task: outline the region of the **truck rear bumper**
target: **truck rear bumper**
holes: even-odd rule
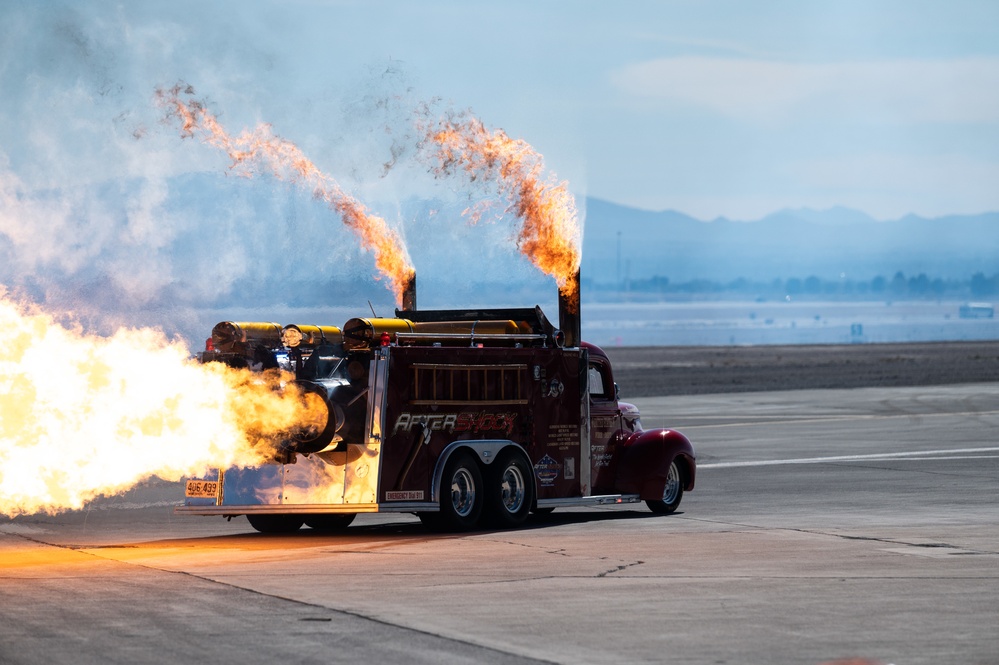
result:
[[[251,514],[338,514],[438,512],[440,508],[439,504],[432,502],[391,502],[378,504],[265,504],[243,505],[201,505],[179,506],[174,509],[175,514],[213,516],[231,516]],[[537,501],[537,508],[579,507],[635,503],[643,501],[638,494],[612,494],[581,497],[550,499],[541,499]]]
[[[302,504],[298,505],[284,504],[230,505],[203,505],[179,506],[174,509],[175,514],[217,516],[230,516],[252,514],[339,514],[428,512],[439,511],[439,505],[431,502],[394,502],[379,504]]]

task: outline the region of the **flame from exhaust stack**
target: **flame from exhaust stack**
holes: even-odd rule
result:
[[[269,168],[275,177],[311,187],[316,198],[324,201],[360,239],[362,247],[373,252],[376,266],[400,302],[405,288],[415,273],[407,252],[399,235],[387,225],[384,219],[368,213],[366,207],[353,197],[342,190],[335,180],[318,169],[295,144],[273,134],[270,125],[261,124],[252,132],[245,130],[237,137],[230,136],[203,102],[189,98],[195,93],[191,87],[179,85],[167,90],[156,90],[160,103],[168,109],[168,115],[179,119],[182,126],[182,137],[191,137],[200,132],[205,142],[225,151],[233,161],[229,169],[243,168],[242,175],[250,175],[248,171],[250,164],[257,163]]]
[[[30,310],[6,300],[0,286],[0,451],[0,514],[10,516],[77,509],[98,496],[120,493],[154,476],[169,481],[202,474],[215,467],[252,466],[273,455],[272,439],[308,417],[303,399],[296,393],[275,390],[282,377],[232,369],[217,363],[197,364],[180,342],[168,342],[157,330],[124,328],[111,337],[97,337],[63,327],[39,310]]]
[[[511,202],[508,210],[514,211],[523,222],[516,236],[518,248],[541,270],[555,278],[561,292],[572,303],[578,302],[578,274],[581,256],[581,233],[574,199],[566,182],[558,182],[553,175],[545,177],[542,157],[525,141],[511,138],[502,130],[488,131],[478,118],[466,114],[456,117],[446,117],[424,131],[427,138],[436,148],[437,165],[433,171],[439,176],[463,171],[471,181],[486,178],[497,182],[501,195]],[[478,220],[482,210],[468,209],[474,222]]]

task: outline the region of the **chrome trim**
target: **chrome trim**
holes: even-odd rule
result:
[[[623,504],[628,503],[637,503],[641,501],[640,495],[635,494],[620,494],[616,495],[600,495],[585,497],[577,497],[554,499],[539,499],[537,502],[537,508],[575,507],[593,505]]]
[[[681,477],[675,459],[671,463],[667,473],[667,477],[663,492],[663,502],[667,504],[672,504],[677,500],[677,496],[681,490]]]
[[[275,505],[203,506],[177,506],[174,510],[174,514],[212,516],[232,516],[250,514],[360,514],[434,512],[439,511],[439,504],[427,502],[389,502],[391,503],[354,505],[329,504]]]
[[[369,376],[373,377],[374,385],[368,387],[372,390],[369,404],[368,427],[371,439],[381,443],[385,429],[384,418],[386,406],[389,366],[389,347],[382,347],[376,350]]]
[[[380,451],[385,425],[385,403],[387,395],[389,361],[389,348],[380,347],[375,350],[369,366],[368,395],[366,426],[366,442],[359,457],[349,462],[344,469],[344,485],[343,502],[348,505],[376,505],[379,494],[382,467],[380,457]]]
[[[456,516],[464,519],[471,515],[476,505],[476,493],[480,491],[468,467],[462,467],[457,468],[451,479],[451,506]]]
[[[497,341],[542,342],[546,340],[547,336],[543,334],[536,334],[514,333],[506,334],[474,333],[474,327],[472,333],[443,333],[421,332],[396,332],[396,339],[400,342],[407,340],[417,341],[424,340],[448,340],[461,341],[468,340],[472,346],[476,340],[487,341]]]
[[[525,500],[527,495],[526,490],[526,486],[529,481],[521,472],[519,468],[514,464],[510,464],[503,472],[500,489],[502,495],[501,502],[505,510],[512,515],[518,513],[524,505]]]
[[[174,514],[201,515],[221,515],[270,514],[316,514],[371,513],[382,512],[378,504],[263,504],[259,505],[200,506],[179,506],[174,509]]]

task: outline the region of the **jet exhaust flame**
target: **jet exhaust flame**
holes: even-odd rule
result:
[[[241,175],[250,176],[251,164],[258,164],[269,169],[275,177],[311,187],[316,198],[324,201],[360,239],[362,247],[373,252],[377,269],[387,281],[387,285],[401,303],[404,290],[415,272],[401,238],[382,218],[369,213],[364,205],[343,190],[335,180],[318,169],[295,144],[272,133],[271,125],[259,124],[253,131],[245,130],[235,138],[226,131],[202,101],[193,98],[194,92],[190,86],[178,85],[166,90],[158,89],[156,94],[160,104],[166,108],[168,116],[178,119],[181,124],[181,135],[185,138],[200,135],[203,141],[226,152],[232,160],[231,169],[238,169]]]
[[[219,363],[197,364],[180,342],[168,342],[157,330],[123,328],[111,337],[96,337],[63,326],[41,311],[9,302],[0,286],[0,405],[0,514],[10,516],[77,509],[98,496],[118,494],[154,476],[169,481],[202,474],[215,467],[252,466],[274,456],[273,440],[309,418],[305,401],[290,386],[277,390],[287,377],[231,369]]]
[[[520,251],[542,271],[554,277],[563,296],[571,303],[578,302],[578,274],[581,256],[581,233],[574,199],[566,182],[558,182],[553,175],[545,177],[542,157],[524,140],[510,138],[503,130],[489,131],[479,119],[467,114],[449,116],[422,130],[429,144],[435,146],[436,165],[432,170],[438,177],[463,172],[470,181],[485,179],[496,181],[502,196],[510,202],[508,210],[514,212],[523,222],[517,233],[517,245]],[[482,211],[469,209],[465,211],[476,222]]]

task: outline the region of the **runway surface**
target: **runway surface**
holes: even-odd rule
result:
[[[645,427],[673,426],[691,436],[698,454],[697,488],[684,497],[680,515],[655,516],[640,505],[558,511],[517,531],[432,535],[410,516],[360,516],[345,535],[266,536],[254,533],[244,520],[174,516],[181,487],[158,482],[75,513],[0,520],[0,663],[296,663],[365,662],[750,663],[819,663],[854,657],[885,663],[999,664],[999,382],[930,387],[740,393],[637,398]]]

